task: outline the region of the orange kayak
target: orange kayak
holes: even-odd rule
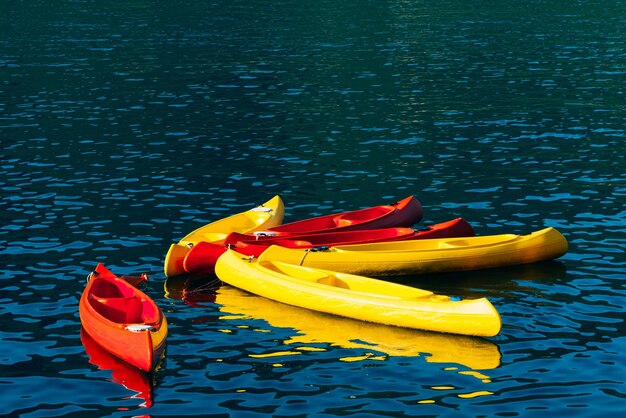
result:
[[[166,320],[160,308],[144,293],[121,278],[116,276],[103,265],[99,263],[90,276],[79,303],[80,318],[84,329],[101,347],[130,364],[149,373],[155,368],[164,352],[168,329]]]

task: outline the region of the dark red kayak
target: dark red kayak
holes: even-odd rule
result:
[[[257,257],[272,244],[290,248],[308,248],[324,246],[331,246],[418,239],[427,239],[475,236],[474,230],[462,217],[453,220],[418,229],[406,228],[390,228],[356,231],[344,231],[324,233],[290,235],[258,236],[234,233],[229,234],[222,244],[200,242],[193,247],[184,259],[184,270],[191,274],[212,274],[218,257],[229,247],[244,255]]]
[[[293,222],[270,228],[266,231],[256,233],[269,232],[275,235],[282,235],[319,233],[376,229],[385,228],[409,227],[420,221],[423,215],[421,203],[412,195],[392,204],[376,206],[364,209],[316,217]]]

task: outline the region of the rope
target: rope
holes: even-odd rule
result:
[[[302,266],[306,257],[311,251],[311,249],[306,249],[304,254],[301,260],[300,261],[299,266]]]
[[[300,266],[302,266],[307,255],[311,252],[322,252],[329,251],[331,247],[327,246],[319,246],[315,247],[309,248],[305,250],[305,253],[300,261]]]

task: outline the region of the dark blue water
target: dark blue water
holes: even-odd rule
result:
[[[606,416],[626,409],[624,306],[626,302],[626,165],[625,156],[626,4],[620,1],[463,2],[459,1],[230,2],[224,1],[41,1],[3,2],[0,15],[0,414],[28,417],[77,416],[267,416]],[[502,314],[503,332],[490,339],[464,338],[375,326],[299,310],[237,292],[212,281],[166,280],[161,270],[168,246],[199,226],[262,203],[277,193],[284,198],[288,220],[386,203],[415,194],[424,206],[426,222],[440,222],[462,215],[480,234],[527,233],[551,225],[568,237],[571,251],[556,262],[489,271],[397,279],[415,286],[467,297],[487,296]],[[88,273],[101,261],[118,274],[152,273],[145,290],[163,308],[171,325],[167,357],[153,377],[138,374],[81,341],[78,302]],[[194,300],[181,301],[184,288]]]

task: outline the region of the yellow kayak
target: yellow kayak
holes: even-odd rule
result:
[[[291,249],[273,245],[266,250],[259,256],[259,261],[279,261],[287,263],[348,273],[378,277],[474,270],[510,266],[554,259],[567,253],[568,243],[564,236],[554,228],[549,227],[526,235],[505,234],[499,235],[419,240],[339,246],[307,250],[303,249]]]
[[[297,354],[306,351],[309,344],[326,344],[338,347],[378,352],[390,357],[402,356],[409,357],[423,356],[429,363],[455,363],[477,370],[494,369],[500,365],[501,355],[497,345],[483,338],[423,331],[405,328],[393,327],[331,315],[287,305],[243,291],[228,285],[223,285],[217,290],[215,302],[220,305],[221,319],[232,320],[249,318],[265,320],[272,327],[293,328],[296,332],[282,343],[292,347],[290,351]],[[348,357],[345,361],[350,361],[356,357]]]
[[[200,242],[215,242],[223,240],[230,232],[247,233],[262,230],[280,225],[282,223],[284,215],[284,205],[282,199],[278,196],[274,196],[273,198],[262,204],[252,209],[216,221],[203,226],[193,231],[180,240],[177,244],[172,244],[169,249],[164,262],[164,272],[166,276],[174,276],[186,273],[183,264],[185,257],[190,250],[192,246]]]
[[[459,300],[412,287],[366,277],[311,268],[267,260],[262,261],[244,256],[232,250],[228,250],[217,260],[215,271],[219,279],[235,287],[282,303],[336,315],[377,323],[408,328],[476,336],[493,336],[498,334],[501,328],[501,320],[497,311],[487,299]]]

